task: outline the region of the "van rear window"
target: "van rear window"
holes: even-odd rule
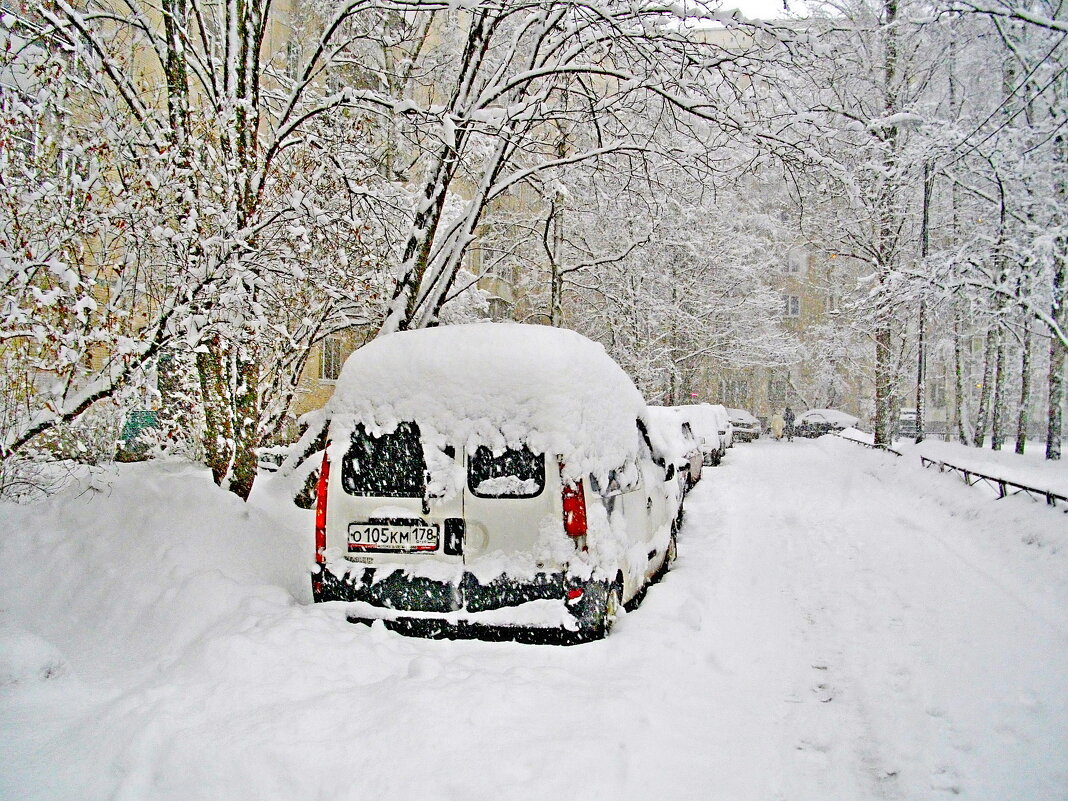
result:
[[[426,492],[426,466],[418,426],[414,423],[401,423],[393,432],[379,436],[369,435],[362,424],[357,424],[352,436],[352,443],[342,463],[342,483],[345,491],[350,495],[384,497],[423,497]]]
[[[536,454],[525,446],[520,449],[507,449],[496,456],[487,446],[479,446],[469,460],[468,478],[469,488],[475,496],[486,498],[530,498],[541,494],[545,483],[545,469],[544,454]]]

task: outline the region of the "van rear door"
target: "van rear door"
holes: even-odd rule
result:
[[[369,434],[361,423],[353,431],[350,445],[339,465],[332,467],[327,512],[327,550],[333,553],[341,552],[347,561],[366,564],[406,564],[437,560],[461,563],[463,548],[463,494],[459,489],[434,496],[428,482],[426,450],[416,423],[401,423],[393,431],[379,435]],[[433,455],[436,466],[451,457],[442,453]]]
[[[561,508],[558,465],[544,454],[535,452],[525,446],[495,451],[483,445],[466,455],[466,485],[464,491],[464,514],[466,525],[465,559],[469,564],[488,554],[499,553],[509,557],[519,554],[531,554],[532,563],[542,521],[555,512],[560,522],[560,537],[564,537]]]

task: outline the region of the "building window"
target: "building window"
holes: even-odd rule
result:
[[[747,409],[750,404],[750,390],[748,381],[741,379],[729,379],[721,381],[721,399],[728,407]]]
[[[490,297],[487,302],[489,318],[494,321],[503,321],[511,319],[512,309],[511,304],[502,298],[498,297]]]
[[[301,53],[300,45],[292,40],[286,43],[285,60],[285,72],[287,77],[291,80],[296,80],[299,76]]]
[[[333,337],[329,337],[322,342],[320,350],[320,377],[325,380],[337,380],[340,374],[342,362],[342,356],[341,339]]]
[[[946,406],[946,397],[945,386],[941,381],[930,384],[930,406],[934,408],[942,408]]]
[[[769,379],[768,386],[768,402],[771,407],[780,407],[785,404],[787,392],[787,382],[783,379]]]
[[[784,316],[790,318],[796,318],[800,316],[800,297],[796,295],[784,295]]]

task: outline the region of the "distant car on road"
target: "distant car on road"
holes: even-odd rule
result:
[[[730,421],[733,428],[733,433],[734,439],[744,442],[752,441],[759,438],[761,431],[761,426],[759,420],[749,412],[744,410],[739,409],[729,408],[728,411]]]
[[[830,433],[840,431],[855,426],[859,421],[857,417],[835,409],[810,409],[798,417],[795,422],[795,436],[814,438]]]

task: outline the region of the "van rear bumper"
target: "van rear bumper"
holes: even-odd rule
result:
[[[563,572],[540,572],[528,577],[518,578],[502,575],[487,583],[480,582],[473,573],[463,572],[457,582],[447,582],[411,575],[396,569],[385,572],[371,567],[342,578],[325,569],[315,579],[314,601],[344,601],[353,604],[348,616],[349,621],[368,623],[381,619],[388,628],[407,634],[436,638],[504,640],[535,642],[555,642],[561,639],[550,635],[554,632],[564,640],[584,641],[596,628],[607,590],[607,582],[582,580]],[[576,591],[581,591],[580,597],[568,599]]]

